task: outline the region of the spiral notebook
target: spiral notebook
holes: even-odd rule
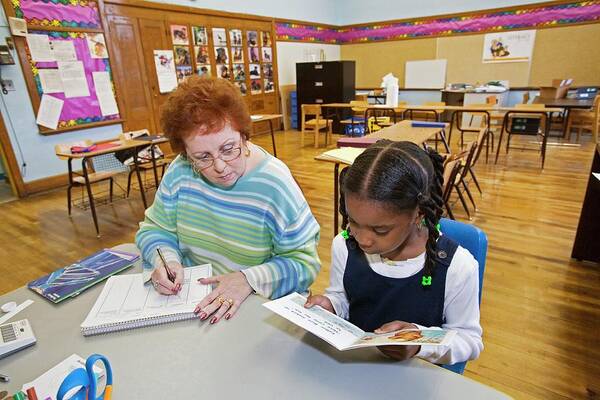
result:
[[[88,315],[81,325],[81,330],[84,336],[88,336],[169,323],[197,318],[193,311],[196,306],[211,290],[211,286],[199,284],[198,279],[212,276],[212,268],[210,264],[205,264],[199,266],[184,268],[184,281],[181,291],[176,295],[165,296],[160,294],[150,284],[144,284],[142,274],[134,274],[114,276],[110,277]]]

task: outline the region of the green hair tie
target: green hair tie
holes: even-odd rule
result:
[[[341,235],[344,239],[348,240],[350,236],[347,230],[343,230],[341,233]]]
[[[422,279],[422,286],[431,286],[432,282],[432,278],[429,274],[429,276],[423,276]]]
[[[441,225],[439,222],[436,226],[436,229],[439,231],[437,232],[441,232]]]

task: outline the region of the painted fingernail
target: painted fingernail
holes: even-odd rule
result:
[[[215,317],[214,317],[210,320],[210,324],[214,324],[216,322],[217,318]]]
[[[225,317],[226,320],[229,320],[231,316],[231,314],[226,314]]]
[[[200,315],[201,320],[205,320],[206,319],[208,315],[206,313],[202,312]]]

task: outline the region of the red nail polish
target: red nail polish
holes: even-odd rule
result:
[[[200,314],[200,316],[201,320],[205,320],[207,318],[207,314],[203,312]]]
[[[216,322],[217,318],[215,317],[214,317],[210,320],[210,324],[214,324]]]
[[[229,320],[231,316],[230,314],[227,314],[225,317],[226,320]]]

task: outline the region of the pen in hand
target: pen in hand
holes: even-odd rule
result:
[[[173,283],[175,283],[176,276],[175,275],[169,268],[165,259],[160,249],[161,248],[157,248],[157,252],[160,258],[167,275],[168,279]],[[178,283],[175,288],[176,291],[180,290],[180,286]]]

